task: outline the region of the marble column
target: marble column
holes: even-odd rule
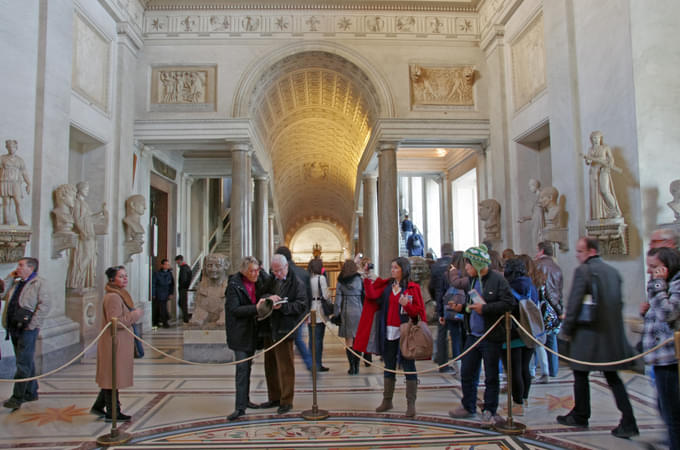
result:
[[[232,145],[231,149],[232,161],[232,182],[231,205],[231,252],[230,259],[232,263],[232,268],[241,261],[243,257],[252,253],[249,245],[251,232],[250,223],[251,206],[250,199],[250,188],[251,178],[249,169],[250,165],[251,152],[250,145],[246,143],[238,143]]]
[[[275,244],[274,241],[274,235],[275,219],[273,214],[269,214],[268,221],[268,240],[269,244],[268,247],[268,251],[263,260],[263,266],[267,269],[269,269],[270,261],[271,257],[273,253]]]
[[[264,262],[269,256],[269,223],[268,200],[268,176],[259,176],[255,177],[254,188],[253,225],[253,238],[254,256]]]
[[[379,254],[378,251],[378,225],[377,192],[377,175],[373,173],[369,174],[364,174],[362,181],[363,185],[363,230],[364,234],[362,238],[362,245],[364,254],[372,260],[376,265]]]
[[[397,142],[381,142],[378,151],[379,166],[378,183],[378,204],[379,210],[378,221],[379,231],[379,257],[376,272],[385,277],[389,277],[391,260],[399,255],[399,226],[397,192],[397,164],[396,160]]]

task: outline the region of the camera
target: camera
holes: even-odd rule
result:
[[[374,269],[374,265],[373,263],[369,263],[367,266],[368,270],[372,270]]]

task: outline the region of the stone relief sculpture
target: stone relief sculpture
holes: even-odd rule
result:
[[[144,213],[146,208],[146,202],[144,196],[137,194],[129,197],[125,202],[126,210],[126,215],[123,220],[125,236],[124,248],[125,252],[125,262],[128,263],[132,261],[131,255],[143,252],[144,236],[145,230],[141,222],[141,217]]]
[[[20,156],[16,155],[18,148],[18,142],[15,140],[6,140],[5,144],[8,154],[0,156],[0,197],[2,197],[2,214],[3,212],[2,225],[10,225],[10,203],[14,204],[18,225],[23,226],[27,225],[23,218],[21,208],[21,199],[23,198],[22,185],[22,178],[26,185],[25,190],[27,194],[30,194],[31,183],[29,177],[24,161]]]
[[[538,198],[538,202],[544,214],[543,221],[543,226],[539,233],[538,240],[551,242],[558,245],[564,251],[568,250],[568,228],[562,226],[564,213],[561,206],[558,204],[559,192],[553,185],[540,189]]]
[[[75,205],[77,190],[75,186],[71,184],[62,184],[57,187],[54,192],[54,198],[55,208],[51,211],[53,220],[53,258],[58,258],[63,250],[74,248],[77,244],[78,240],[78,236],[74,231],[74,224],[73,209]]]
[[[541,232],[545,225],[544,214],[544,209],[540,201],[540,189],[541,185],[539,181],[533,178],[529,180],[528,188],[530,192],[535,195],[535,200],[532,207],[531,216],[524,216],[519,219],[517,223],[523,223],[528,221],[532,221],[532,231],[531,235],[532,239],[532,244],[531,248],[535,249],[537,245],[541,240]]]
[[[674,214],[674,219],[675,217],[674,223],[680,223],[680,178],[671,182],[669,189],[672,196],[672,201],[666,204],[670,207]]]
[[[615,194],[613,182],[611,176],[611,171],[622,172],[620,168],[616,166],[611,149],[608,145],[604,144],[603,135],[600,131],[593,131],[590,135],[591,146],[586,155],[582,155],[586,164],[590,166],[589,174],[590,219],[586,223],[587,235],[596,238],[600,241],[602,254],[628,254],[627,229],[618,201]]]
[[[478,208],[478,216],[480,220],[484,222],[484,240],[493,241],[501,241],[500,222],[500,212],[501,206],[499,202],[494,199],[487,199],[480,202]]]
[[[475,79],[475,73],[474,68],[470,66],[454,68],[440,67],[426,67],[415,64],[410,64],[410,77],[412,106],[423,105],[464,106],[474,106],[473,87]]]
[[[207,71],[165,71],[161,70],[159,73],[159,79],[160,85],[158,89],[160,96],[160,103],[171,104],[177,104],[206,103],[206,91]]]
[[[590,216],[591,220],[621,217],[621,211],[614,192],[614,188],[611,176],[611,170],[622,171],[615,164],[610,147],[604,144],[603,139],[603,134],[599,131],[595,131],[591,133],[590,138],[592,145],[587,155],[582,156],[589,167]]]
[[[225,312],[224,308],[225,300],[225,292],[228,280],[227,273],[230,264],[224,255],[215,253],[207,255],[204,259],[202,278],[194,298],[194,312],[190,321],[190,325],[201,327],[202,329],[219,328],[223,328],[225,323]]]
[[[78,241],[71,253],[70,261],[67,273],[66,287],[72,289],[82,289],[93,288],[95,284],[96,262],[96,234],[107,234],[108,216],[105,202],[102,206],[102,210],[93,214],[86,200],[89,193],[89,182],[83,181],[76,184],[77,192],[73,208],[74,231],[78,236]]]

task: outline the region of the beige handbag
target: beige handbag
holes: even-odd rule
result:
[[[400,329],[400,350],[402,355],[405,359],[420,360],[427,360],[431,359],[433,352],[433,337],[426,322],[422,321],[418,315],[415,319],[411,318],[406,322],[401,324]]]

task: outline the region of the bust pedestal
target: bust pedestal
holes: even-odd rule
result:
[[[226,331],[223,329],[194,329],[184,331],[183,342],[183,359],[194,362],[211,363],[216,363],[229,362],[234,360],[234,352],[226,346]]]
[[[98,334],[100,327],[98,326],[99,318],[99,299],[95,289],[89,288],[87,289],[67,289],[66,294],[66,303],[65,314],[80,326],[80,342],[85,345],[89,343]]]
[[[24,257],[26,245],[30,239],[31,235],[31,230],[29,226],[16,226],[0,225],[0,264],[13,263]]]
[[[628,239],[627,226],[622,216],[617,218],[590,220],[586,222],[586,232],[587,236],[597,239],[600,243],[601,253],[611,255],[628,255]]]

